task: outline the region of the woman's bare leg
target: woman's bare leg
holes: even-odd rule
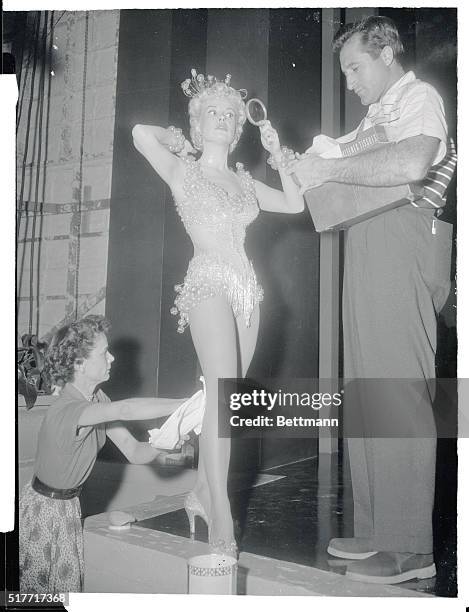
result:
[[[252,314],[249,327],[246,327],[243,316],[239,316],[236,320],[239,346],[240,363],[241,371],[241,376],[245,377],[255,351],[259,328],[259,305],[257,305]]]
[[[236,318],[236,325],[238,337],[239,351],[239,358],[241,371],[241,375],[245,377],[253,356],[257,340],[259,325],[259,306],[257,306],[252,314],[250,327],[246,327],[242,317]],[[199,499],[204,500],[204,507],[209,516],[211,512],[211,505],[208,487],[208,478],[205,467],[204,453],[200,452],[199,456],[197,478],[194,489]]]
[[[218,378],[235,378],[238,374],[237,330],[232,310],[225,297],[217,296],[203,301],[190,311],[190,328],[194,344],[205,380],[206,388],[206,406],[200,442],[200,464],[195,491],[211,519],[211,541],[224,540],[227,544],[234,540],[233,533],[233,524],[227,490],[227,483],[230,454],[230,439],[218,437]]]

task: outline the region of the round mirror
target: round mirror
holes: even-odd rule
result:
[[[251,98],[246,104],[246,114],[247,118],[252,125],[258,126],[265,120],[267,119],[267,110],[264,104],[261,100],[256,98]]]

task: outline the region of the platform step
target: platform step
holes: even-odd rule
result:
[[[126,531],[111,531],[108,526],[108,513],[86,518],[84,531],[85,551],[85,592],[174,593],[185,594],[188,590],[187,560],[193,556],[210,553],[207,544],[187,538],[133,525]],[[258,555],[242,552],[239,560],[237,594],[258,595],[293,595],[425,597],[431,595],[395,586],[371,585],[352,581],[339,574]],[[183,495],[168,497],[160,496],[152,502],[124,509],[141,520],[162,514],[165,507],[170,507],[169,511],[182,507]]]

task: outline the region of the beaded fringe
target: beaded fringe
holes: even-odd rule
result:
[[[243,315],[246,326],[249,326],[252,313],[255,307],[263,298],[262,288],[258,285],[252,263],[246,260],[242,273],[238,272],[235,268],[220,257],[212,255],[198,255],[191,260],[183,285],[176,285],[175,290],[178,294],[174,302],[175,306],[171,310],[171,314],[175,315],[179,314],[178,327],[178,333],[182,333],[189,322],[189,311],[202,301],[218,295],[226,296],[235,316]]]

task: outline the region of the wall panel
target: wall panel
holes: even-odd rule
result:
[[[109,384],[113,398],[128,395],[154,395],[157,391],[157,377],[159,353],[165,205],[165,188],[163,183],[132,145],[131,131],[135,122],[168,125],[169,104],[170,51],[172,20],[171,12],[162,10],[148,11],[127,10],[121,11],[114,142],[113,177],[111,197],[109,237],[109,258],[106,313],[113,323],[112,346],[116,359],[112,380]]]
[[[179,397],[192,395],[197,378],[198,364],[189,329],[183,334],[177,333],[177,317],[169,314],[175,298],[174,284],[182,283],[186,271],[188,262],[193,253],[192,245],[174,205],[170,190],[166,188],[165,197],[164,234],[160,341],[159,350],[158,395],[169,397]],[[188,98],[183,93],[179,83],[190,77],[190,68],[196,68],[198,72],[205,72],[207,36],[207,9],[199,10],[182,10],[172,11],[171,66],[169,89],[169,123],[182,128],[185,135],[189,139]]]

